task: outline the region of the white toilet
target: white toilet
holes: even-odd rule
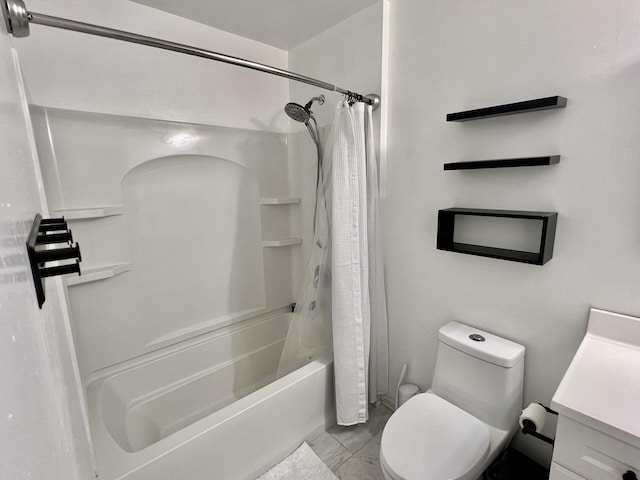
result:
[[[451,322],[440,328],[437,358],[432,387],[428,392],[413,397],[395,411],[384,428],[381,441],[380,461],[386,480],[476,480],[501,451],[507,446],[517,427],[518,417],[522,408],[524,346],[456,322]]]

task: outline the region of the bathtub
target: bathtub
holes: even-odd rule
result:
[[[303,441],[323,431],[335,422],[331,359],[315,360],[287,376],[276,380],[277,366],[291,314],[276,312],[159,352],[90,377],[86,388],[91,429],[99,478],[106,480],[176,480],[207,479],[234,480],[253,479],[289,454]]]

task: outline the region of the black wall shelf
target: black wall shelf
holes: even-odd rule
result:
[[[444,163],[444,170],[459,170],[476,169],[499,168],[519,167],[538,166],[545,166],[559,163],[560,159],[560,155],[556,155],[552,156],[534,157],[519,158],[471,161],[448,163]]]
[[[546,263],[552,258],[558,212],[517,211],[462,208],[451,208],[438,211],[438,217],[437,248],[441,250],[487,257],[537,265],[542,265]],[[529,252],[477,245],[454,242],[455,219],[456,215],[464,215],[538,220],[542,221],[540,245],[538,252]]]
[[[447,121],[463,122],[466,121],[492,117],[508,115],[529,112],[549,109],[562,108],[566,106],[567,100],[565,97],[557,96],[548,97],[507,104],[447,114]]]

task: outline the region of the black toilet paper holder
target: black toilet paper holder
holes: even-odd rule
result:
[[[58,218],[43,219],[40,214],[36,214],[26,243],[38,304],[41,310],[45,300],[44,280],[48,277],[74,273],[81,275],[80,265],[81,257],[80,248],[77,242],[73,245],[72,233],[68,228],[64,217]],[[61,261],[74,260],[76,262],[47,267],[46,262]],[[44,248],[47,246],[51,247],[60,244],[66,244],[66,246],[54,248]]]
[[[523,426],[521,430],[523,434],[529,434],[553,446],[555,442],[555,440],[539,433],[536,430],[536,425],[530,420],[527,419],[523,420]],[[540,405],[549,413],[557,416],[559,413],[542,404],[538,403]]]

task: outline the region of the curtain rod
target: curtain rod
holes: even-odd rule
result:
[[[346,95],[351,99],[369,104],[376,110],[380,103],[380,97],[375,94],[364,95],[344,89],[332,84],[285,70],[244,59],[223,54],[204,49],[110,28],[27,11],[23,0],[0,0],[3,4],[5,20],[8,32],[15,37],[27,37],[29,33],[29,23],[42,25],[94,35],[158,48],[226,63],[282,77]]]

